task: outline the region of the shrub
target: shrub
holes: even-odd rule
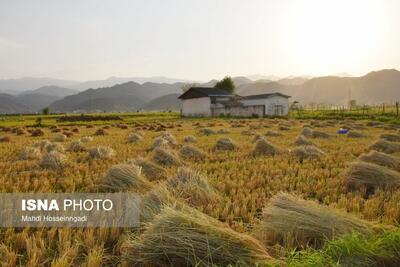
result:
[[[326,239],[331,239],[338,236],[355,231],[363,234],[367,234],[371,232],[370,224],[355,217],[320,204],[313,201],[304,200],[296,196],[285,193],[280,193],[272,197],[267,207],[263,208],[263,221],[258,231],[267,245],[271,245],[278,243],[288,247],[305,247],[309,245],[315,247],[320,247]]]
[[[236,265],[255,266],[272,260],[263,247],[258,241],[247,235],[235,232],[217,220],[206,215],[194,209],[187,208],[180,210],[176,210],[167,206],[147,225],[142,235],[138,238],[131,239],[123,246],[124,256],[130,265],[137,262],[145,265],[166,266],[221,266]]]

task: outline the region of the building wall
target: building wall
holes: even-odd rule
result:
[[[211,115],[211,102],[209,97],[204,97],[200,98],[186,99],[182,100],[182,115],[188,117],[207,117]]]
[[[271,116],[278,115],[280,114],[276,114],[276,110],[275,106],[278,105],[282,106],[282,114],[280,115],[287,115],[289,111],[289,102],[288,98],[283,97],[279,96],[275,96],[271,97],[262,99],[251,99],[241,100],[241,101],[245,106],[256,105],[263,105],[265,106],[266,116]]]
[[[263,117],[264,115],[265,106],[263,105],[253,105],[255,106],[229,107],[214,107],[210,110],[212,110],[212,115],[213,117],[217,117],[223,115],[227,116],[240,117],[250,117],[256,115],[259,117]]]

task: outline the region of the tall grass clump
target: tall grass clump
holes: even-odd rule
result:
[[[140,192],[145,192],[151,189],[153,186],[148,180],[141,175],[141,167],[131,164],[118,164],[120,165],[115,165],[110,168],[100,184],[100,189],[113,192],[134,190]]]
[[[265,264],[272,260],[262,245],[255,239],[247,235],[236,232],[217,220],[202,213],[194,209],[188,208],[178,210],[166,206],[145,228],[143,234],[139,237],[134,237],[125,243],[123,247],[124,254],[123,255],[129,264],[140,263],[145,265],[166,266],[226,266],[230,265],[255,266],[258,264]]]
[[[338,236],[355,231],[365,234],[371,233],[370,224],[355,217],[312,201],[305,200],[293,195],[285,193],[280,193],[272,197],[267,207],[263,208],[263,219],[261,225],[258,230],[266,244],[271,245],[278,243],[288,247],[305,247],[307,246],[320,247],[326,239],[331,239]]]
[[[385,231],[379,234],[371,235],[363,235],[356,233],[347,234],[337,239],[332,240],[326,243],[322,250],[318,250],[308,248],[307,250],[294,252],[289,255],[287,265],[290,266],[361,266],[400,266],[400,229],[396,227],[396,229]]]
[[[392,169],[400,172],[400,158],[395,156],[372,150],[369,153],[360,155],[359,160],[366,162],[372,163]]]

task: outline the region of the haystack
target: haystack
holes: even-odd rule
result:
[[[130,160],[129,159],[128,164],[134,164],[141,167],[142,172],[146,178],[150,181],[155,181],[167,178],[167,170],[162,167],[148,160],[141,158],[137,158],[139,159]]]
[[[21,160],[25,160],[38,159],[41,157],[41,153],[39,149],[38,148],[30,147],[26,147],[22,149],[18,155],[18,158]]]
[[[326,139],[331,137],[330,134],[324,132],[313,130],[312,133],[311,137],[313,138],[317,138]]]
[[[55,143],[51,143],[47,145],[46,144],[45,151],[49,152],[56,151],[62,153],[64,152],[64,147],[62,145]]]
[[[142,196],[140,204],[141,204],[140,212],[141,216],[141,221],[146,223],[153,220],[154,216],[160,213],[164,206],[169,206],[175,208],[180,209],[186,205],[181,201],[176,199],[168,189],[164,183],[159,183],[152,189]]]
[[[381,152],[387,153],[388,154],[392,154],[398,152],[400,152],[400,144],[396,142],[391,142],[387,141],[380,139],[382,140],[379,140],[368,148],[371,150],[375,150]]]
[[[366,136],[366,135],[360,132],[355,131],[351,130],[347,135],[348,138],[365,138]]]
[[[400,135],[394,134],[382,134],[380,137],[381,139],[392,142],[400,142]]]
[[[153,150],[157,148],[167,148],[168,146],[168,141],[162,137],[159,137],[155,138],[152,145],[150,149]]]
[[[161,148],[156,148],[155,150],[154,148],[153,160],[158,164],[165,166],[178,166],[182,165],[182,163],[175,153],[169,150],[168,150]]]
[[[214,147],[215,150],[227,151],[231,151],[236,149],[236,146],[234,142],[229,138],[222,138],[218,140]]]
[[[260,140],[263,140],[264,138],[262,135],[258,134],[256,134],[253,139],[252,142],[253,143],[255,143]]]
[[[367,190],[367,193],[373,192],[374,189],[378,187],[385,188],[396,188],[400,186],[400,173],[396,171],[390,169],[376,164],[365,162],[355,162],[351,164],[349,170],[347,174],[347,183],[350,188],[355,188],[364,186]]]
[[[93,141],[93,137],[89,136],[86,136],[79,139],[82,143],[87,143]]]
[[[208,205],[206,204],[210,203],[214,203],[220,199],[219,196],[214,189],[210,186],[206,177],[202,175],[198,172],[187,168],[180,168],[177,172],[176,176],[168,180],[167,183],[168,188],[172,193],[176,197],[184,200],[191,205],[196,207]]]
[[[264,156],[273,156],[281,153],[280,149],[268,141],[264,139],[261,139],[256,142],[253,152],[251,153],[255,156],[263,155]]]
[[[400,172],[400,158],[391,155],[376,151],[372,150],[367,154],[363,154],[359,156],[359,160],[366,162],[372,163],[392,169]]]
[[[61,133],[58,133],[60,134],[56,134],[53,138],[53,141],[56,142],[64,142],[67,138],[67,136]]]
[[[351,215],[317,203],[313,201],[304,200],[291,194],[284,193],[280,193],[271,198],[267,207],[263,208],[263,220],[259,230],[259,236],[264,240],[267,245],[273,245],[278,243],[287,247],[305,247],[309,245],[316,247],[320,247],[326,239],[331,239],[338,236],[355,231],[366,235],[372,231],[368,222],[363,221]]]
[[[130,134],[129,134],[128,138],[128,142],[131,143],[136,143],[143,140],[143,136],[137,133],[132,133]]]
[[[18,128],[15,133],[18,135],[25,135],[27,133],[24,129],[20,128]]]
[[[265,135],[265,136],[270,137],[275,137],[282,136],[282,134],[271,130],[268,130]]]
[[[297,146],[312,145],[314,144],[303,135],[299,135],[294,142],[295,145]]]
[[[303,136],[308,137],[312,137],[313,129],[310,129],[312,128],[305,126],[307,127],[304,127],[301,133]]]
[[[175,147],[177,145],[177,141],[176,139],[171,133],[167,132],[163,132],[161,135],[161,137],[165,139],[165,140],[169,142],[168,143],[170,146]]]
[[[11,137],[9,136],[1,136],[0,138],[0,142],[10,142],[11,141]]]
[[[148,180],[141,175],[141,167],[131,164],[118,164],[120,165],[115,165],[110,168],[100,184],[100,189],[112,192],[134,190],[143,193],[151,189],[154,186]]]
[[[248,235],[239,233],[234,231],[221,222],[198,211],[189,207],[179,210],[166,206],[145,228],[143,234],[139,237],[133,237],[124,244],[123,249],[124,253],[123,256],[128,262],[128,264],[137,264],[138,262],[146,266],[235,266],[239,264],[245,266],[256,266],[265,264],[272,260],[262,245],[256,240]]]
[[[207,157],[207,153],[198,148],[188,145],[184,145],[179,151],[180,156],[185,159],[199,160],[203,160]]]
[[[217,134],[229,134],[230,132],[228,130],[224,129],[221,129],[217,131]]]
[[[108,159],[112,158],[115,154],[114,150],[112,148],[108,147],[101,146],[97,146],[97,147],[90,148],[88,149],[89,157],[93,159],[97,158],[102,159]]]
[[[184,138],[184,142],[187,143],[196,143],[197,141],[197,140],[194,136],[188,135],[190,136],[185,136]]]
[[[46,147],[52,144],[51,142],[45,139],[34,143],[33,146],[34,147],[40,149],[42,151],[46,150]]]
[[[108,134],[105,128],[101,128],[99,129],[95,132],[96,137],[97,136],[103,136]]]
[[[305,160],[306,159],[317,159],[322,157],[326,154],[324,152],[315,146],[313,145],[302,145],[304,146],[299,146],[292,150],[290,153],[301,161]]]
[[[199,133],[203,134],[207,136],[216,134],[216,133],[213,129],[207,128],[201,128],[203,129],[199,129]]]
[[[68,150],[74,152],[79,152],[86,151],[86,148],[84,146],[83,142],[82,142],[79,140],[75,141],[74,141],[70,143]]]
[[[31,136],[35,137],[42,136],[45,134],[43,130],[39,129],[35,129],[31,131]]]
[[[59,152],[55,151],[51,151],[51,152],[44,154],[41,159],[38,165],[44,168],[58,170],[63,169],[66,165],[67,161],[67,157],[63,154]]]

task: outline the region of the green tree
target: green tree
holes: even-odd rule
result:
[[[42,110],[43,115],[48,115],[50,111],[49,107],[47,107]]]
[[[220,80],[222,81],[217,82],[215,86],[213,87],[227,91],[231,93],[233,93],[235,90],[235,86],[234,82],[231,77],[227,76]]]

